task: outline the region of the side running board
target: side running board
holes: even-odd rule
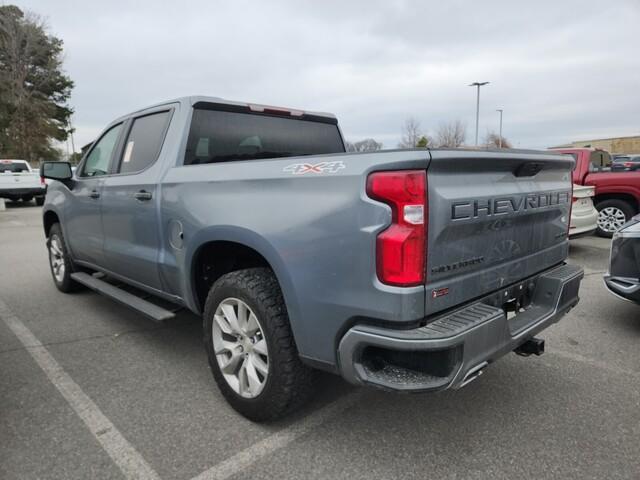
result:
[[[83,272],[71,273],[71,278],[75,281],[88,287],[93,290],[122,304],[144,315],[157,322],[161,322],[175,317],[174,313],[145,300],[96,277]]]

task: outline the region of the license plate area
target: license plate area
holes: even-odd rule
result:
[[[490,297],[484,300],[483,303],[489,304],[495,307],[500,308],[505,312],[508,320],[512,320],[520,313],[524,312],[531,305],[536,286],[536,279],[530,279],[518,283],[500,290]]]

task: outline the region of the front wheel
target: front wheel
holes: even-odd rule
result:
[[[612,199],[599,202],[596,206],[598,211],[597,230],[597,234],[602,237],[611,238],[616,231],[634,216],[634,210],[630,204],[623,200]]]
[[[252,268],[226,274],[214,283],[207,298],[203,320],[205,346],[213,375],[223,396],[236,411],[253,421],[268,421],[284,416],[303,404],[312,392],[314,371],[301,362],[292,334],[284,301],[277,281],[271,270],[264,268]]]
[[[59,223],[55,223],[50,229],[47,244],[50,268],[54,282],[57,288],[64,293],[68,293],[76,290],[80,285],[70,278],[74,270],[74,265],[69,255],[61,227]]]

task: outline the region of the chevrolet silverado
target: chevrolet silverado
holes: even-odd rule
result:
[[[330,114],[227,101],[210,97],[186,97],[140,110],[114,120],[91,146],[73,175],[67,162],[45,162],[40,173],[50,180],[43,216],[53,282],[65,293],[83,284],[160,322],[174,316],[174,310],[184,308],[202,317],[204,343],[212,373],[223,395],[238,412],[258,422],[287,414],[310,396],[316,369],[340,374],[351,383],[407,392],[425,392],[462,387],[478,377],[488,365],[507,353],[541,354],[545,343],[534,335],[556,322],[577,303],[582,268],[567,264],[573,158],[548,152],[509,150],[492,151],[417,149],[347,154],[336,118]]]

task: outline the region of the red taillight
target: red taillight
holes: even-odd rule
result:
[[[367,194],[372,198],[388,204],[392,211],[392,224],[378,235],[376,247],[377,265],[377,274],[380,281],[386,284],[401,286],[411,286],[424,284],[425,277],[427,206],[426,201],[427,180],[425,171],[417,170],[376,172],[369,175],[367,183]]]
[[[634,163],[632,162],[623,162],[624,167],[629,168],[630,168],[634,166]]]
[[[40,181],[41,185],[45,185],[46,183],[45,184],[45,179],[44,177],[40,177]]]

